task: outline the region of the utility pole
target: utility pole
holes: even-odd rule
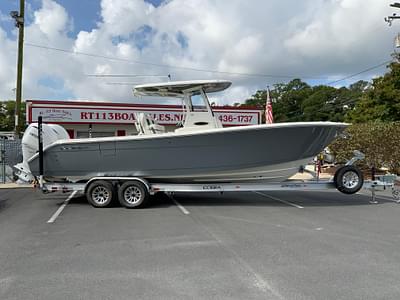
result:
[[[15,129],[14,127],[16,137],[19,137],[20,132],[21,118],[21,109],[22,87],[23,60],[23,54],[24,32],[24,20],[25,0],[20,0],[20,11],[11,11],[10,13],[11,17],[15,19],[15,26],[19,28],[18,47],[17,70],[17,80],[16,93],[15,116]]]

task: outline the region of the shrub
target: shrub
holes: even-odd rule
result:
[[[351,158],[354,150],[358,150],[364,153],[366,157],[361,163],[360,161],[361,167],[373,167],[378,168],[387,167],[391,173],[400,174],[400,122],[369,122],[367,123],[354,124],[347,128],[343,135],[334,141],[329,147],[332,153],[335,155],[338,162],[343,162]]]

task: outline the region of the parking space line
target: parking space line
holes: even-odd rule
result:
[[[172,200],[176,205],[182,212],[183,214],[188,215],[190,214],[190,212],[176,200],[172,197],[171,198]]]
[[[305,208],[301,206],[291,202],[289,202],[285,200],[275,197],[265,194],[261,192],[255,191],[252,192],[258,194],[259,194],[259,195],[270,198],[279,202],[281,202],[288,205],[301,209]]]
[[[181,211],[183,214],[188,215],[191,213],[183,206],[171,195],[168,195],[167,193],[167,195],[175,204]]]
[[[69,202],[75,195],[77,192],[78,191],[73,191],[69,196],[57,210],[51,217],[47,222],[48,223],[54,223],[57,218],[61,213]]]

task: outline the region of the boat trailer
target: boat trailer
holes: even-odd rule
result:
[[[248,183],[244,182],[230,183],[179,184],[177,183],[150,183],[144,179],[136,177],[95,177],[84,183],[54,183],[50,182],[42,184],[41,189],[44,193],[53,192],[70,192],[77,191],[85,194],[89,203],[96,207],[105,207],[110,205],[116,193],[121,205],[128,208],[137,208],[145,206],[150,195],[154,195],[158,193],[164,193],[171,194],[183,192],[199,193],[210,192],[222,193],[227,192],[282,191],[326,191],[338,189],[337,183],[333,179],[327,180],[289,180],[278,183]],[[371,196],[370,203],[377,203],[376,192],[391,188],[393,192],[393,197],[397,203],[400,203],[400,183],[396,185],[395,180],[396,176],[392,175],[381,175],[372,180],[363,181],[361,188],[371,191]]]

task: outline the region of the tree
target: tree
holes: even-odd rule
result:
[[[274,89],[273,98],[276,102],[273,104],[274,118],[277,122],[285,122],[302,121],[304,117],[302,107],[303,102],[312,92],[312,88],[308,84],[304,82],[299,79],[295,79],[286,84],[278,84],[274,85]]]
[[[394,61],[388,65],[389,71],[382,77],[375,78],[372,83],[370,88],[364,93],[355,107],[354,110],[350,111],[347,116],[347,120],[351,122],[386,121],[400,121],[400,58],[399,54],[394,54]]]
[[[343,87],[339,89],[333,87],[322,85],[312,87],[299,79],[295,79],[287,83],[275,84],[271,92],[273,103],[274,118],[276,122],[311,121],[332,121],[343,122],[348,111],[352,110],[359,99],[368,87],[369,83],[365,81],[359,81],[347,88]],[[265,108],[267,94],[265,90],[259,90],[251,98],[246,101],[245,105],[251,105]]]
[[[358,150],[364,153],[366,157],[359,164],[367,168],[376,167],[376,168],[387,167],[389,171],[400,175],[400,149],[399,145],[400,141],[400,122],[367,122],[352,125],[346,130],[345,134],[341,136],[332,143],[329,148],[336,157],[337,161],[344,162],[352,157],[353,150]]]
[[[12,131],[14,130],[15,122],[15,101],[9,100],[10,101],[6,101],[0,102],[0,131]],[[22,119],[20,123],[21,131],[25,128],[24,119],[25,121],[25,103],[21,103],[21,115]]]
[[[334,114],[336,101],[338,96],[338,92],[336,88],[321,85],[321,86],[312,87],[312,91],[307,98],[303,100],[301,108],[303,112],[302,120],[307,121],[325,121],[332,120],[330,115]]]
[[[295,79],[287,83],[283,83],[275,84],[271,90],[271,96],[273,103],[274,120],[277,122],[296,121],[301,120],[302,116],[301,104],[305,98],[309,95],[311,88],[308,84],[299,79]],[[267,90],[258,90],[251,98],[245,101],[245,105],[250,105],[265,108],[267,96]]]

